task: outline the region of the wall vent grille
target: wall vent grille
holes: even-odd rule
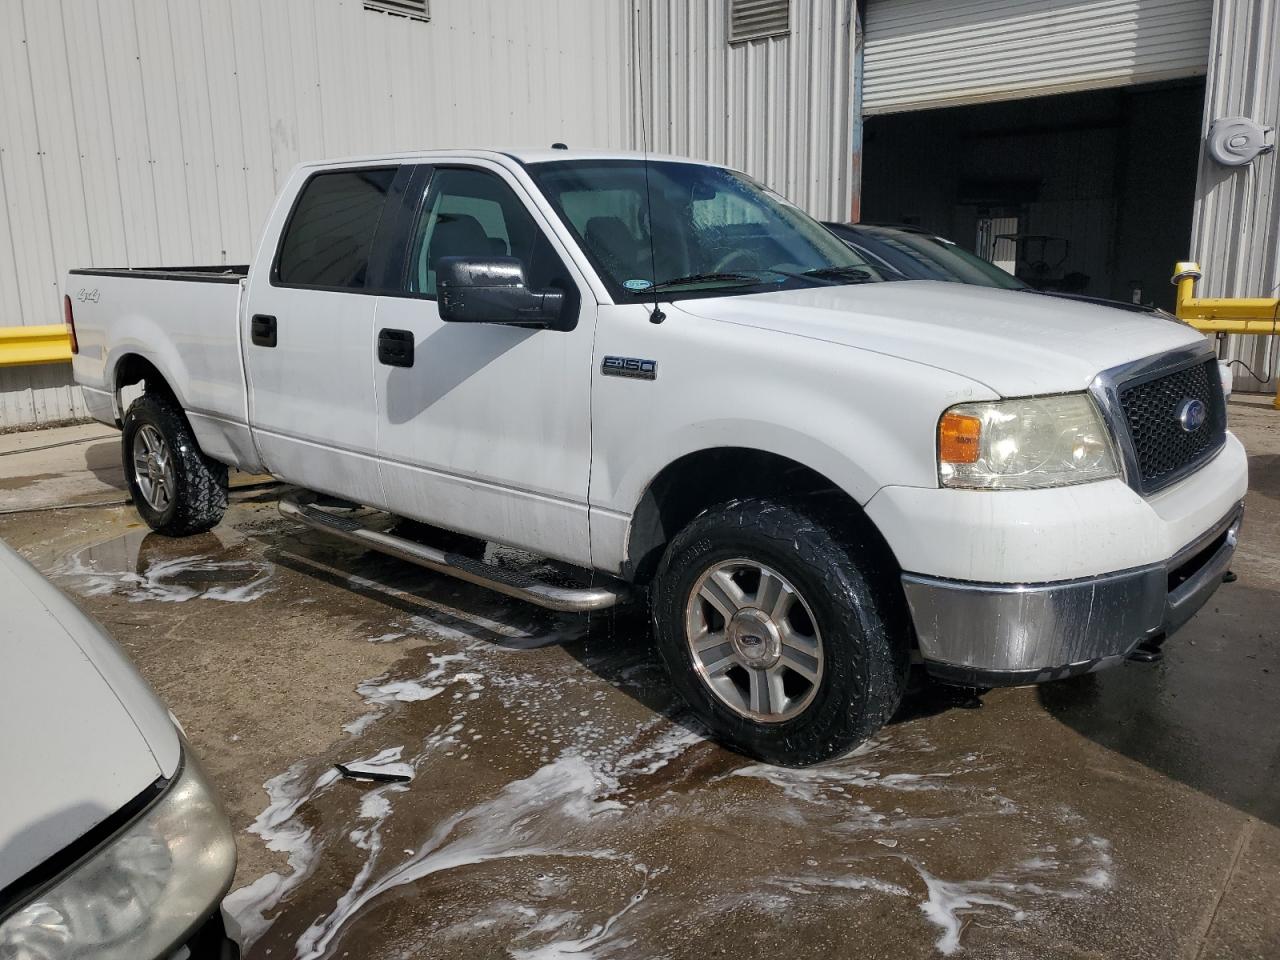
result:
[[[735,43],[790,34],[790,0],[730,0],[730,42]]]
[[[363,6],[365,10],[374,11],[426,22],[430,20],[429,4],[428,0],[364,0]]]

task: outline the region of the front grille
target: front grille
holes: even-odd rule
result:
[[[1137,465],[1139,488],[1147,494],[1173,482],[1213,455],[1225,440],[1225,404],[1216,359],[1210,359],[1136,384],[1120,386],[1118,396],[1128,429]],[[1200,400],[1208,411],[1203,425],[1192,431],[1185,430],[1180,416],[1190,400]]]

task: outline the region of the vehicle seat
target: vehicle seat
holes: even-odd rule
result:
[[[439,258],[447,256],[482,257],[493,255],[493,242],[476,218],[465,214],[440,214],[432,234],[427,260],[428,269],[434,271]]]
[[[431,235],[419,278],[418,290],[434,294],[439,258],[452,256],[473,257],[488,257],[496,255],[493,241],[486,233],[478,220],[471,215],[441,213],[438,218]]]
[[[642,261],[642,253],[647,255],[647,250],[642,251],[640,242],[620,218],[613,216],[598,216],[588,219],[585,225],[584,242],[617,278],[626,279],[636,276],[647,277],[650,271],[646,270]]]

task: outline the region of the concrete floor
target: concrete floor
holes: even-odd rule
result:
[[[1280,415],[1259,402],[1232,403],[1232,424],[1252,453],[1248,516],[1235,570],[1239,574],[1168,647],[1167,659],[1043,687],[993,691],[973,710],[942,688],[920,685],[894,724],[852,759],[802,772],[757,766],[706,741],[669,694],[640,615],[555,616],[293,528],[274,511],[275,488],[243,487],[216,532],[181,542],[151,535],[124,505],[13,513],[50,504],[120,500],[116,436],[95,426],[0,437],[0,533],[95,615],[125,647],[181,720],[239,830],[240,869],[229,905],[252,940],[248,957],[686,958],[711,956],[1084,958],[1280,958],[1280,741]],[[336,778],[333,763],[374,757],[411,766],[412,783],[370,786]]]

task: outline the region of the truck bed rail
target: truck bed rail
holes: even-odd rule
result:
[[[204,265],[197,266],[130,268],[81,268],[68,271],[69,275],[125,277],[142,279],[173,280],[192,282],[236,283],[248,276],[249,265]]]

